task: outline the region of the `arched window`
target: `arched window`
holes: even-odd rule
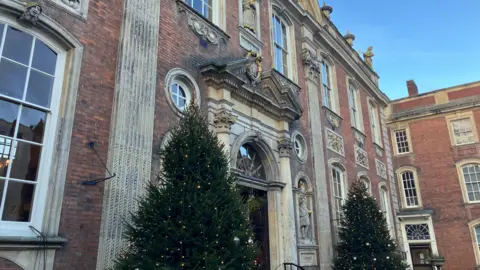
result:
[[[273,66],[277,71],[281,73],[285,76],[291,78],[291,55],[290,57],[291,51],[290,34],[291,28],[286,19],[278,14],[274,11],[272,18],[272,31],[273,51],[274,61]]]
[[[0,171],[0,190],[2,198],[0,209],[1,216],[0,227],[3,231],[9,231],[16,234],[20,230],[30,231],[28,225],[39,226],[43,215],[44,204],[46,200],[45,192],[49,179],[50,165],[53,155],[55,132],[56,128],[65,66],[65,51],[51,45],[45,41],[13,25],[0,21]]]
[[[392,236],[393,236],[393,225],[391,212],[389,196],[387,188],[385,185],[382,185],[380,189],[380,203],[381,209],[385,216],[387,223],[388,228]]]
[[[178,115],[181,115],[182,113],[191,102],[193,99],[198,104],[200,101],[199,89],[193,77],[186,71],[182,69],[178,68],[174,68],[168,72],[165,78],[165,94],[167,98],[167,102]]]
[[[241,146],[239,151],[237,155],[237,169],[245,176],[257,178],[265,180],[266,178],[264,167],[261,158],[256,151],[250,144],[245,144]]]
[[[335,226],[340,226],[340,221],[343,215],[342,206],[346,198],[345,176],[345,172],[343,168],[338,165],[334,164],[331,168],[332,188],[333,207],[335,214]]]
[[[401,172],[402,185],[404,193],[405,198],[405,206],[408,207],[415,207],[419,205],[418,195],[416,185],[414,174],[412,171],[406,171],[402,173]]]
[[[349,106],[350,110],[351,125],[357,129],[361,131],[363,131],[362,110],[361,111],[360,95],[359,90],[357,85],[354,81],[353,79],[349,78],[348,81]]]
[[[365,177],[360,177],[360,180],[362,183],[366,188],[368,193],[371,195],[371,184],[369,179]]]
[[[477,265],[480,264],[480,219],[476,219],[469,222],[468,225],[471,232],[471,236],[473,248]]]

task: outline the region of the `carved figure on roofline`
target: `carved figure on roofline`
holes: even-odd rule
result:
[[[373,48],[371,45],[365,53],[363,53],[364,60],[367,65],[373,70],[373,66],[372,59],[374,57],[374,53],[372,52]]]

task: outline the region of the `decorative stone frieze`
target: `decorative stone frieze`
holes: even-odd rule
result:
[[[300,87],[274,70],[265,72],[261,70],[258,56],[252,57],[251,56],[229,61],[216,60],[207,62],[205,65],[200,65],[200,70],[206,83],[212,87],[228,89],[233,97],[243,102],[250,104],[264,113],[277,120],[284,120],[291,122],[299,118],[303,111],[299,98]],[[260,82],[252,84],[252,78],[259,78]]]
[[[375,151],[377,155],[377,156],[382,157],[383,157],[384,152],[383,148],[376,144],[374,144]]]
[[[352,126],[352,131],[356,142],[356,146],[357,146],[363,149],[365,144],[366,136],[366,135],[362,133],[362,132],[357,129],[353,127]]]
[[[187,4],[181,0],[176,1],[179,13],[185,13],[188,19],[188,24],[194,33],[202,39],[206,41],[211,44],[215,45],[219,43],[219,41],[223,39],[226,42],[230,37],[223,31],[211,22],[205,18],[199,15]]]
[[[232,125],[236,122],[237,118],[237,116],[233,116],[229,111],[225,109],[222,109],[215,113],[214,123],[216,130],[217,133],[229,133]]]
[[[384,163],[377,159],[375,159],[376,163],[376,167],[377,175],[385,179],[387,179],[387,174],[386,165]]]
[[[291,149],[292,151],[293,147],[291,141],[287,140],[283,140],[279,142],[278,143],[278,148],[280,157],[290,157]]]
[[[327,150],[328,149],[343,156],[344,154],[344,148],[343,137],[336,133],[332,130],[327,128],[326,131]]]
[[[355,152],[355,156],[356,164],[368,169],[369,167],[368,156],[366,151],[359,147],[355,145],[354,148]]]
[[[306,49],[304,49],[302,53],[302,61],[308,72],[308,76],[312,78],[318,78],[320,71],[320,62],[310,50]]]
[[[324,108],[326,118],[328,122],[333,130],[337,130],[340,126],[343,119],[335,113],[326,107],[322,107]]]

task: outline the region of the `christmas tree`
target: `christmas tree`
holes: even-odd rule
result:
[[[333,270],[405,270],[407,266],[402,260],[402,256],[397,250],[396,246],[389,233],[385,216],[379,208],[375,200],[367,193],[367,189],[362,182],[356,180],[353,184],[349,192],[348,197],[343,207],[343,218],[340,222],[339,238],[339,242],[336,248],[336,257],[334,260]]]
[[[251,269],[256,253],[256,246],[250,224],[247,217],[247,210],[240,194],[236,189],[234,176],[229,173],[229,163],[221,144],[214,133],[209,130],[208,123],[196,105],[192,104],[188,108],[163,149],[159,150],[163,168],[157,185],[150,184],[144,197],[140,199],[138,211],[132,214],[131,220],[127,222],[126,239],[129,244],[125,251],[121,254],[115,264],[115,270],[151,270],[155,269],[168,270],[186,269],[190,270],[199,269],[216,270],[221,269],[236,270]]]

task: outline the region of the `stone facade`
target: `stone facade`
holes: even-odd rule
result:
[[[35,195],[41,203],[34,201],[36,214],[31,218],[36,231],[0,236],[3,245],[0,264],[10,268],[45,269],[105,269],[112,265],[112,260],[123,246],[121,219],[135,208],[135,198],[143,192],[144,181],[155,177],[161,165],[152,155],[152,149],[164,143],[172,126],[182,117],[182,102],[195,101],[205,113],[231,157],[232,172],[239,175],[239,185],[266,192],[268,240],[263,247],[266,251],[270,269],[276,269],[284,263],[294,263],[316,269],[330,269],[336,235],[336,202],[345,200],[349,182],[360,179],[368,184],[372,195],[380,201],[382,189],[389,194],[384,211],[389,219],[393,238],[398,227],[395,216],[398,205],[384,111],[389,100],[378,88],[378,76],[363,61],[332,23],[331,7],[320,8],[316,0],[216,1],[214,6],[196,10],[186,0],[150,0],[145,5],[130,1],[108,3],[96,0],[51,0],[43,4],[34,21],[15,19],[31,7],[12,0],[0,0],[0,34],[4,25],[10,25],[51,45],[62,60],[57,63],[59,79],[52,102],[59,107],[48,112],[55,121],[50,132],[49,151],[40,165],[43,173]],[[40,262],[36,254],[45,250],[46,260]],[[251,151],[256,158],[246,158],[241,151]],[[46,236],[46,243],[40,241],[37,235]],[[249,170],[255,162],[261,169]]]
[[[480,112],[477,107],[478,94],[480,93],[480,82],[456,86],[425,93],[419,95],[415,83],[408,81],[409,96],[398,100],[392,101],[385,113],[392,146],[392,161],[397,179],[400,230],[409,264],[430,264],[426,260],[430,255],[439,254],[445,256],[445,266],[441,269],[473,269],[480,264],[476,229],[480,219],[480,210],[476,196],[477,186],[473,187],[477,181],[475,170],[480,159],[478,135],[477,131],[480,124]],[[412,237],[413,230],[417,233],[417,237]],[[412,182],[416,193],[412,193]]]

